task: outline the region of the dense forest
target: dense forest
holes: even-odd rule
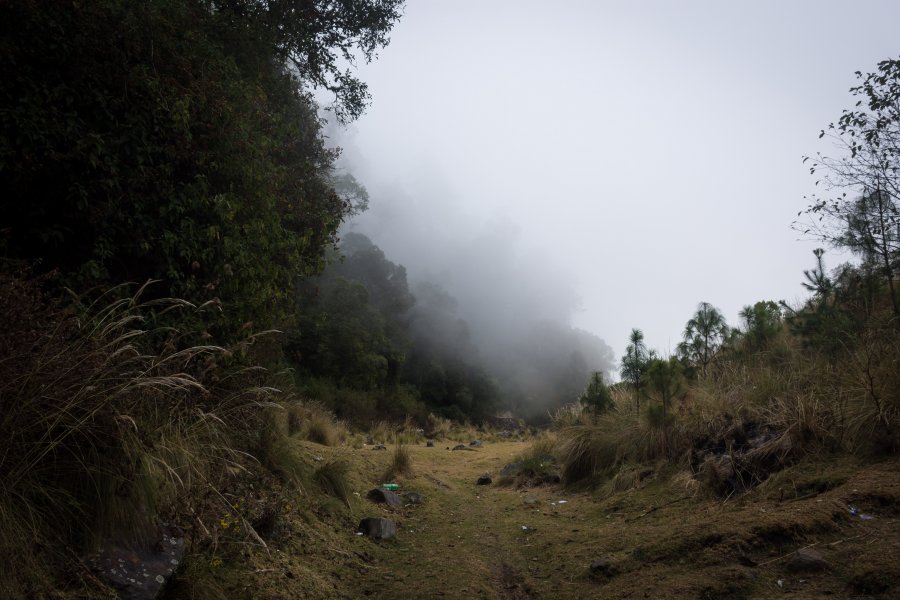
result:
[[[609,348],[595,335],[552,320],[523,323],[499,346],[490,348],[440,281],[408,280],[407,271],[363,234],[342,228],[370,202],[365,187],[336,165],[341,151],[326,143],[326,126],[358,119],[370,101],[366,84],[355,77],[354,64],[374,60],[401,16],[403,0],[303,1],[99,0],[88,2],[7,2],[0,5],[0,468],[0,595],[7,597],[102,597],[109,589],[88,574],[81,557],[109,539],[151,541],[165,520],[197,533],[218,520],[223,540],[237,531],[221,513],[242,523],[243,538],[265,547],[271,509],[311,477],[288,450],[292,435],[334,446],[360,433],[439,437],[457,425],[486,437],[501,422],[504,436],[524,435],[528,425],[550,428],[556,441],[539,447],[559,462],[563,485],[592,489],[645,463],[682,466],[720,498],[744,492],[815,451],[885,457],[900,450],[900,289],[900,59],[884,60],[850,89],[854,106],[820,133],[834,140],[840,154],[804,159],[821,186],[793,227],[826,246],[852,251],[853,261],[829,267],[825,249],[815,250],[810,269],[797,275],[811,296],[800,305],[751,298],[733,327],[711,301],[698,304],[672,357],[649,347],[636,327],[614,373]],[[254,515],[243,516],[228,490],[258,488],[277,498]],[[190,548],[197,563],[215,564],[220,537],[208,536]],[[334,485],[320,468],[315,481],[333,493]],[[203,597],[186,584],[171,597]]]

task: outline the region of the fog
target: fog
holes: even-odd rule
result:
[[[378,61],[359,69],[374,98],[367,114],[347,129],[334,130],[332,142],[344,148],[341,164],[370,190],[370,209],[346,226],[369,235],[390,259],[408,267],[411,282],[437,282],[455,297],[478,345],[497,357],[520,343],[543,322],[582,329],[608,341],[617,356],[601,351],[591,358],[596,369],[613,369],[632,327],[643,328],[648,344],[666,354],[677,346],[684,324],[702,300],[721,308],[733,326],[742,306],[764,299],[802,300],[802,270],[812,267],[814,241],[799,239],[791,224],[815,187],[800,158],[824,148],[817,133],[850,105],[854,70],[871,71],[879,60],[896,54],[900,4],[893,2],[757,2],[751,3],[534,1],[412,0]],[[832,267],[848,257],[825,255]]]

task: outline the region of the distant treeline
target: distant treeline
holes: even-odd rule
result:
[[[422,418],[430,411],[457,420],[481,420],[497,412],[510,412],[533,421],[547,420],[548,412],[577,399],[596,366],[588,364],[600,342],[594,336],[554,323],[522,324],[523,344],[508,348],[503,357],[490,356],[475,343],[468,322],[460,316],[458,302],[436,283],[421,282],[411,292],[405,268],[388,260],[377,246],[359,232],[345,235],[339,245],[340,259],[332,262],[319,277],[305,279],[298,286],[296,327],[291,329],[285,348],[288,360],[297,368],[298,382],[312,396],[322,399],[343,417],[362,420],[409,415]]]

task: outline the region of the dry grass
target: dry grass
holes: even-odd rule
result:
[[[65,547],[81,551],[110,536],[147,542],[154,538],[157,510],[199,489],[213,486],[229,473],[242,471],[246,455],[241,449],[251,446],[265,408],[271,405],[275,390],[255,383],[261,376],[259,369],[220,369],[219,360],[227,350],[210,345],[184,347],[176,331],[153,331],[146,315],[166,310],[195,310],[190,304],[172,299],[141,303],[142,288],[132,297],[122,297],[122,289],[113,290],[88,306],[67,309],[42,297],[34,284],[4,275],[0,283],[0,301],[5,307],[0,325],[0,396],[5,407],[0,422],[0,469],[5,475],[0,496],[0,554],[5,557],[0,579],[0,596],[40,595],[53,580],[46,570]]]
[[[338,460],[329,460],[315,470],[313,477],[314,481],[328,494],[342,501],[349,506],[351,491],[351,486],[348,477],[349,465],[346,461]]]

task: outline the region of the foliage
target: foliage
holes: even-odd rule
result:
[[[334,55],[355,46],[367,57],[387,42],[386,36],[397,13],[399,2],[360,3],[216,2],[153,0],[148,2],[102,1],[87,3],[4,3],[0,11],[3,51],[0,55],[0,179],[0,224],[7,256],[29,260],[42,272],[61,269],[67,283],[81,289],[125,281],[162,280],[152,293],[225,306],[196,325],[226,341],[242,336],[248,322],[258,331],[284,320],[295,280],[322,268],[322,252],[353,205],[336,191],[332,168],[335,152],[325,147],[314,102],[302,87],[334,71]],[[353,105],[361,87],[353,78],[343,78],[347,92],[336,92]],[[301,70],[286,68],[288,58]]]
[[[469,341],[465,323],[446,314],[441,308],[454,300],[437,288],[428,289],[422,302],[410,294],[404,267],[388,261],[381,250],[361,234],[348,234],[341,244],[342,258],[331,265],[319,276],[298,285],[297,327],[289,330],[285,346],[287,358],[295,365],[302,376],[330,381],[338,390],[357,390],[374,395],[379,415],[358,411],[338,400],[345,392],[327,392],[336,402],[328,404],[341,415],[363,424],[370,419],[388,416],[400,419],[409,414],[424,419],[428,408],[460,421],[485,418],[493,412],[499,394],[496,384],[472,359],[475,353]]]
[[[613,406],[613,400],[609,388],[605,382],[602,372],[594,372],[587,386],[582,394],[579,398],[579,403],[587,410],[595,414],[599,414],[611,409]]]
[[[155,533],[157,512],[200,490],[213,494],[229,474],[243,470],[247,450],[257,444],[266,407],[271,406],[277,391],[259,384],[260,371],[235,364],[224,348],[208,345],[177,350],[178,331],[167,330],[166,342],[155,344],[147,315],[151,307],[193,311],[192,305],[176,300],[141,301],[141,290],[131,297],[118,290],[87,306],[67,307],[44,296],[35,282],[4,274],[0,278],[0,396],[5,410],[0,421],[0,466],[5,478],[0,496],[0,553],[5,557],[0,578],[0,591],[4,597],[36,596],[53,581],[40,569],[48,569],[54,554],[70,549],[81,551],[110,536],[147,542]],[[25,567],[30,562],[41,565],[37,570]]]
[[[648,350],[644,342],[644,336],[641,330],[634,328],[631,332],[625,354],[621,360],[621,373],[623,380],[630,384],[634,392],[635,411],[640,413],[640,398],[643,393],[644,377],[649,362],[657,357],[654,350]]]
[[[653,398],[657,400],[659,404],[648,406],[647,420],[653,427],[662,431],[663,435],[661,442],[664,453],[668,456],[670,451],[668,436],[669,422],[671,418],[671,405],[673,400],[685,391],[685,383],[682,364],[674,356],[668,360],[656,359],[651,362],[647,369],[646,377],[648,390]]]
[[[708,365],[729,335],[730,331],[723,316],[719,310],[706,302],[701,302],[694,316],[687,322],[683,336],[685,340],[678,345],[678,353],[688,364],[700,367],[701,373],[705,373]]]
[[[375,57],[378,50],[387,46],[391,29],[401,15],[404,0],[344,0],[337,2],[329,0],[228,0],[212,2],[203,2],[208,10],[220,16],[229,27],[245,29],[257,43],[265,44],[280,64],[289,64],[304,84],[327,89],[335,95],[333,108],[342,121],[353,121],[363,113],[369,98],[366,84],[355,77],[351,69],[356,66],[357,57],[368,63]]]
[[[782,316],[781,307],[773,301],[760,301],[751,306],[747,305],[740,311],[739,316],[742,321],[741,339],[745,350],[751,352],[761,351],[765,349],[780,329]]]
[[[888,59],[879,63],[875,73],[855,73],[861,84],[850,89],[851,94],[858,99],[855,109],[844,111],[837,123],[830,123],[827,129],[828,136],[844,154],[836,158],[817,154],[810,167],[810,174],[822,173],[819,182],[835,196],[813,197],[806,211],[810,222],[794,226],[836,246],[848,248],[859,255],[865,264],[880,275],[889,291],[894,315],[900,315],[900,298],[895,288],[894,276],[900,264],[900,59]],[[824,129],[819,137],[827,135]]]

